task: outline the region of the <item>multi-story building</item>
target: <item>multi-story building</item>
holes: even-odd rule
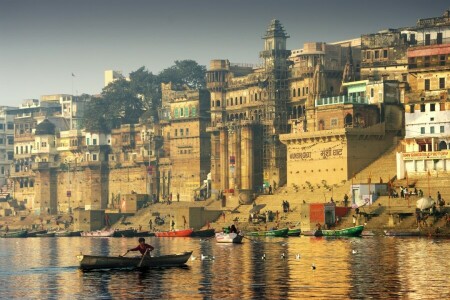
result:
[[[10,166],[13,161],[14,149],[14,124],[13,115],[8,114],[8,110],[17,109],[14,107],[1,106],[0,109],[0,189],[7,184],[7,180],[9,176],[10,170]]]
[[[204,197],[209,193],[209,183],[204,184],[210,169],[211,160],[210,156],[211,148],[211,141],[210,134],[206,132],[206,128],[210,123],[209,107],[210,103],[210,93],[205,90],[193,90],[186,87],[177,87],[169,83],[162,84],[163,106],[160,119],[161,132],[164,142],[163,150],[158,157],[159,169],[160,195],[168,195],[172,193],[173,200],[178,193],[181,201],[192,201],[195,196]]]
[[[415,41],[408,49],[407,53],[409,70],[408,80],[409,88],[405,93],[405,121],[406,135],[403,144],[402,152],[398,153],[397,162],[397,177],[402,178],[407,174],[434,172],[448,172],[450,165],[450,97],[449,93],[450,85],[450,11],[446,11],[442,17],[419,19],[416,27],[408,29],[409,39]]]

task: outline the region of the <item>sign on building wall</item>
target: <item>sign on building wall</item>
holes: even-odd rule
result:
[[[289,156],[290,160],[303,160],[322,159],[333,158],[338,157],[342,157],[343,153],[343,149],[342,148],[334,149],[330,148],[326,148],[318,150],[311,151],[293,152],[289,153]]]
[[[434,152],[419,152],[403,153],[403,160],[417,160],[436,159],[445,159],[450,158],[450,151],[436,151]]]

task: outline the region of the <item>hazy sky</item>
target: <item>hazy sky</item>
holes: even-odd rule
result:
[[[42,95],[58,93],[72,93],[72,78],[74,94],[88,93],[92,94],[99,93],[103,87],[103,72],[108,69],[121,70],[126,74],[144,65],[155,74],[173,64],[173,60],[193,59],[206,66],[211,59],[226,58],[233,62],[259,63],[258,53],[262,48],[262,37],[271,19],[277,18],[281,21],[290,37],[288,44],[289,49],[301,48],[304,42],[313,41],[329,42],[358,37],[362,34],[375,32],[381,29],[414,25],[418,18],[439,16],[450,7],[450,1],[384,0],[278,0],[274,1],[258,0],[166,0],[160,1],[124,0],[0,0],[0,105],[19,105],[23,99],[38,98]]]

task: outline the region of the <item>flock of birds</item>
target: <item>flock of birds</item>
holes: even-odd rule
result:
[[[206,256],[202,253],[200,257],[201,260],[203,261],[208,260],[210,261],[215,260],[215,256]],[[280,256],[280,257],[282,260],[286,260],[287,258],[286,254],[283,252]],[[300,253],[296,253],[295,258],[296,260],[300,260],[301,258],[301,257]],[[317,266],[313,263],[312,262],[311,268],[312,270],[316,270]],[[261,260],[266,260],[266,255],[265,253],[261,256]],[[192,255],[191,257],[191,261],[193,261],[197,259],[198,258]],[[352,254],[356,254],[358,253],[357,250],[352,249]],[[282,243],[281,245],[285,247],[286,245],[287,247],[287,243]]]

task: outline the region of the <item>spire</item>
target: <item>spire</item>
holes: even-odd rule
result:
[[[282,26],[280,21],[276,19],[272,19],[270,23],[267,30],[265,36],[264,35],[263,39],[273,38],[274,37],[278,37],[289,38],[289,37],[286,33],[283,26]]]

